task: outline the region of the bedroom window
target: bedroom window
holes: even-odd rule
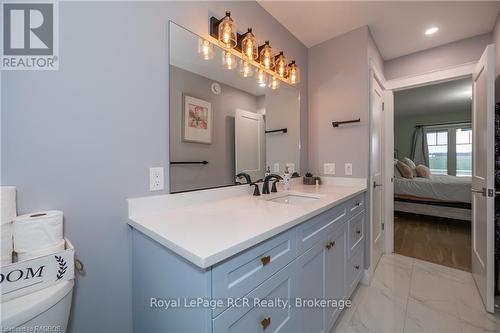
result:
[[[432,174],[444,175],[448,175],[448,130],[431,130],[426,132],[428,148],[429,156],[429,167]]]
[[[458,128],[455,130],[456,138],[456,176],[472,176],[472,132],[471,128]]]
[[[469,122],[458,125],[439,126],[439,129],[435,126],[426,128],[425,130],[427,142],[429,158],[429,167],[432,174],[439,175],[451,175],[461,177],[470,177],[472,174],[472,130]]]

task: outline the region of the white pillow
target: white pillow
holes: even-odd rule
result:
[[[409,166],[413,171],[416,167],[415,163],[409,158],[407,157],[405,157],[402,162]]]

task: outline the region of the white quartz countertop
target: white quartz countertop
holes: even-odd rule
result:
[[[256,197],[246,194],[223,199],[206,202],[184,205],[178,208],[169,207],[163,210],[129,216],[129,225],[201,268],[207,268],[280,233],[289,229],[322,212],[343,202],[366,190],[366,185],[352,185],[348,186],[330,185],[312,186],[294,185],[291,191],[281,191],[272,194]],[[293,205],[264,200],[282,195],[286,193],[299,194],[299,192],[313,194],[320,199]]]

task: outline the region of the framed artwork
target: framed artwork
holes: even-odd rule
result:
[[[213,121],[213,117],[211,103],[188,95],[183,95],[184,99],[183,122],[183,134],[182,140],[188,142],[193,142],[197,143],[212,144]]]

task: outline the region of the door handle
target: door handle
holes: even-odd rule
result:
[[[482,188],[481,190],[472,189],[471,192],[476,193],[482,194],[482,196],[486,197],[486,188]]]
[[[374,181],[373,184],[373,188],[379,187],[383,186],[383,184],[379,184],[375,182],[377,181]]]

